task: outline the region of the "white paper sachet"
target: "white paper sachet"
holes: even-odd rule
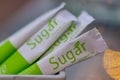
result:
[[[24,42],[28,39],[43,27],[49,20],[50,19],[54,17],[57,12],[58,14],[58,10],[59,12],[63,7],[64,9],[65,4],[64,2],[60,4],[61,5],[53,9],[38,17],[27,25],[23,27],[23,28],[19,30],[8,38],[1,42],[0,43],[0,63],[4,62],[7,58],[13,54],[19,47],[20,49],[20,45],[21,47],[23,43],[24,45]]]
[[[64,34],[63,32],[63,35],[59,37],[56,41],[44,54],[45,55],[41,55],[43,56],[39,58],[41,59],[55,50],[59,48],[60,48],[61,45],[63,45],[67,42],[75,38],[80,34],[81,34],[82,31],[91,23],[95,20],[94,18],[85,11],[82,11],[80,15],[78,17],[77,21],[73,21],[70,26],[65,32]]]
[[[15,74],[21,71],[29,66],[43,54],[44,54],[44,53],[58,38],[58,37],[62,35],[62,33],[64,33],[66,29],[70,26],[71,22],[76,20],[76,18],[73,14],[66,10],[63,10],[58,13],[57,14],[54,18],[49,21],[48,22],[44,27],[37,32],[22,45],[17,51],[4,62],[3,63],[0,67],[0,74]],[[4,71],[1,70],[5,69],[4,70]]]
[[[31,66],[20,73],[21,74],[54,74],[64,69],[69,66],[74,64],[80,61],[80,60],[84,60],[90,57],[102,52],[108,48],[106,44],[101,35],[96,28],[93,29],[83,34],[75,39],[68,42],[62,46],[58,49],[54,51],[53,52],[42,59],[40,60],[36,63]]]

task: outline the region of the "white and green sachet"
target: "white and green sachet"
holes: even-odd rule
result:
[[[69,66],[74,64],[82,60],[84,60],[92,56],[96,56],[95,55],[102,52],[107,49],[107,46],[101,35],[97,30],[96,28],[93,29],[83,34],[77,38],[66,43],[58,49],[54,51],[50,54],[40,60],[29,67],[23,71],[18,74],[41,74],[41,75],[45,74],[49,75],[47,74],[54,74],[64,69]]]
[[[0,70],[0,74],[15,74],[28,67],[29,66],[44,53],[58,38],[58,37],[62,35],[61,34],[65,32],[65,31],[70,25],[72,21],[76,21],[76,17],[68,11],[67,10],[63,10],[61,11],[52,19],[39,31],[23,44],[17,51],[4,62],[3,63],[2,65],[1,63]]]
[[[80,35],[83,30],[91,23],[95,20],[92,16],[89,15],[86,11],[82,11],[80,15],[79,14],[78,18],[76,22],[74,21],[72,22],[70,26],[65,32],[65,33],[62,34],[50,48],[39,58],[41,59],[50,53],[57,49],[62,45],[67,42],[75,38],[79,35]]]
[[[24,27],[13,35],[11,36],[3,42],[1,43],[0,52],[0,63],[1,63],[5,60],[13,53],[28,39],[35,33],[45,25],[48,21],[50,19],[59,11],[63,8],[64,8],[65,4],[64,2],[62,3],[61,4],[61,5],[52,10],[51,10],[48,12],[39,17],[29,24]]]

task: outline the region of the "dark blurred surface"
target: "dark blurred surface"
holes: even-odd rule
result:
[[[49,10],[55,7],[61,3],[59,2],[65,1],[67,4],[66,8],[76,15],[77,17],[83,9],[84,10],[85,10],[90,14],[96,19],[96,21],[84,30],[84,32],[96,26],[103,36],[103,37],[108,45],[111,49],[120,51],[120,36],[119,38],[120,32],[120,0],[0,0],[0,40],[2,40],[6,38],[22,27],[30,22],[40,15]],[[78,78],[80,78],[79,80],[111,80],[107,74],[105,72],[102,65],[102,58],[103,54],[101,54],[89,60],[75,65],[71,67],[66,70],[67,76],[67,80],[78,80]],[[92,78],[87,77],[84,75],[90,76],[90,71],[91,73]],[[82,73],[83,71],[84,73],[84,74]],[[88,70],[89,72],[86,71]]]
[[[0,0],[0,23],[1,23],[6,19],[13,13],[18,9],[29,0]],[[1,25],[1,27],[2,27],[2,26]]]

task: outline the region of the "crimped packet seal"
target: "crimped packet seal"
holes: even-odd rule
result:
[[[107,48],[108,48],[107,44],[106,43],[99,32],[95,27],[93,30],[92,28],[91,32],[90,30],[88,36],[90,41],[92,44],[94,48],[94,52],[93,50],[94,54],[92,55],[96,55],[97,53],[101,53]]]

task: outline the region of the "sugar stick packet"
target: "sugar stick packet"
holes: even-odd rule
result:
[[[62,4],[61,2],[61,5],[52,10],[51,10],[48,12],[39,17],[29,24],[24,27],[13,35],[11,36],[3,42],[1,43],[0,52],[0,63],[1,63],[5,60],[13,53],[20,47],[23,43],[35,33],[45,25],[49,20],[50,19],[59,11],[65,6],[65,5],[64,1]]]
[[[19,72],[27,67],[31,64],[43,54],[57,39],[70,25],[72,21],[76,21],[76,17],[68,11],[67,10],[63,10],[61,11],[51,20],[39,31],[34,35],[27,41],[10,57],[2,64],[1,63],[0,70],[0,74],[15,74]]]
[[[50,53],[57,49],[62,45],[67,42],[73,39],[79,35],[87,26],[95,20],[92,16],[89,15],[86,11],[82,11],[80,15],[79,14],[78,18],[76,22],[74,21],[72,22],[70,26],[65,32],[65,33],[61,35],[51,47],[39,58],[41,59]]]
[[[107,46],[105,42],[100,34],[97,30],[96,28],[93,29],[83,34],[77,38],[68,42],[61,46],[62,47],[54,51],[50,54],[45,57],[32,65],[20,73],[18,74],[42,74],[40,75],[47,74],[54,74],[64,69],[69,66],[74,64],[84,59],[84,60],[89,57],[94,56],[99,53],[104,52],[102,51],[106,50]]]

